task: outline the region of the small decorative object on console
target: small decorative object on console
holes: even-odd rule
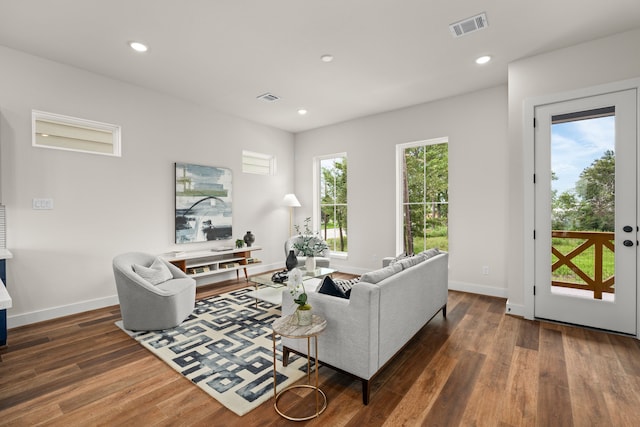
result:
[[[236,239],[235,244],[236,248],[243,248],[245,243],[243,239]]]
[[[244,237],[244,242],[248,245],[246,246],[251,247],[254,242],[255,242],[255,238],[254,233],[253,235],[251,231],[247,231],[247,232]]]

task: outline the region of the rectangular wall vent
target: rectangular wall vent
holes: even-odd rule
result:
[[[486,17],[486,13],[482,13],[477,15],[454,23],[449,26],[451,32],[454,37],[460,37],[464,35],[484,29],[488,27],[488,22]]]
[[[276,101],[280,99],[279,97],[270,93],[265,93],[263,94],[258,96],[257,98],[265,101],[272,102]]]

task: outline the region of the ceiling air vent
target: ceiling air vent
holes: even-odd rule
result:
[[[265,101],[272,102],[276,101],[280,99],[279,97],[270,93],[265,93],[263,94],[258,96],[257,98]]]
[[[485,12],[474,16],[454,23],[449,25],[450,31],[454,37],[460,37],[464,35],[484,29],[488,27],[488,23]]]

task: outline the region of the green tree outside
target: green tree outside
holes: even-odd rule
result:
[[[332,251],[347,252],[347,166],[347,157],[338,157],[340,158],[325,159],[321,160],[320,164],[321,168],[321,189],[321,207],[320,205],[321,215],[322,235]]]
[[[431,247],[438,247],[443,250],[448,250],[448,143],[435,144],[418,146],[405,149],[403,172],[403,201],[403,219],[404,249],[405,253],[416,253]]]

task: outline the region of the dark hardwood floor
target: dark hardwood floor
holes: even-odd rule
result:
[[[370,405],[362,405],[360,382],[322,366],[319,371],[321,387],[328,397],[328,409],[317,419],[307,423],[313,425],[350,426],[373,425],[484,426],[637,426],[640,421],[640,345],[635,339],[578,328],[525,320],[504,314],[505,299],[450,291],[447,320],[439,313],[373,382]],[[277,415],[273,408],[273,399],[243,417],[235,415],[147,351],[113,324],[120,316],[118,307],[112,307],[10,330],[8,347],[0,349],[0,425],[110,425],[145,426],[179,425],[228,426],[271,426],[294,424]],[[302,389],[301,395],[285,394],[279,406],[293,410],[310,404],[311,396]],[[244,279],[198,290],[198,298],[246,286]]]

